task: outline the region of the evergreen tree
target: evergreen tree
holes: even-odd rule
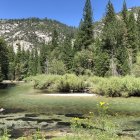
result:
[[[108,65],[108,69],[107,66],[102,66],[106,68],[104,69],[107,70],[103,75],[113,75],[111,76],[125,75],[129,73],[128,59],[127,46],[127,30],[125,25],[121,20],[116,18],[115,16],[115,12],[113,6],[113,4],[109,0],[107,7],[106,15],[105,20],[105,25],[103,30],[103,34],[102,41],[103,41],[102,50],[103,53],[102,54],[105,58],[109,58],[109,60],[106,60],[108,62],[109,61],[109,63],[105,63],[105,65]],[[106,53],[106,57],[105,55]],[[102,63],[102,60],[101,61]]]
[[[83,40],[84,32],[83,20],[81,19],[80,23],[76,36],[76,41],[74,43],[75,48],[74,46],[75,51],[80,51],[83,47],[84,49],[83,43],[84,45],[84,38]]]
[[[51,47],[51,51],[52,51],[58,47],[58,41],[59,43],[58,37],[58,33],[54,28],[52,35]]]
[[[21,80],[22,79],[21,74],[21,70],[22,70],[21,66],[22,62],[22,53],[20,44],[19,43],[17,50],[17,52],[15,56],[15,80]]]
[[[91,2],[90,0],[86,0],[86,1],[83,13],[83,19],[81,21],[77,35],[77,37],[75,42],[75,46],[76,50],[78,47],[78,50],[87,49],[88,49],[89,45],[91,45],[93,42],[93,14],[92,9]]]
[[[97,76],[103,76],[103,78],[106,74],[106,73],[109,69],[109,59],[110,61],[108,53],[102,49],[102,41],[100,39],[96,39],[95,42],[95,47],[94,54],[95,52],[94,56],[95,54],[94,61],[94,74]]]
[[[105,18],[104,23],[105,24],[103,30],[102,39],[103,43],[102,48],[103,50],[101,51],[106,53],[103,53],[107,55],[106,58],[109,58],[110,64],[107,66],[105,66],[106,70],[107,70],[104,75],[106,74],[109,75],[117,75],[116,63],[115,52],[116,54],[115,39],[116,20],[115,13],[113,5],[110,0],[109,1],[107,5],[106,14]]]
[[[73,64],[74,51],[72,47],[72,37],[70,36],[66,36],[63,46],[62,51],[62,59],[64,63],[65,64],[68,71],[69,72],[72,70]]]
[[[29,59],[29,63],[28,66],[29,64],[28,72],[28,76],[33,75],[34,75],[33,69],[34,65],[34,61],[33,63],[34,59],[34,56],[33,49],[30,53]]]
[[[47,57],[47,46],[45,44],[41,46],[40,51],[40,55],[39,59],[40,59],[41,73],[45,73],[46,69],[46,64],[45,63],[48,58]]]
[[[133,65],[136,61],[136,57],[138,49],[138,40],[137,36],[138,38],[137,33],[137,29],[136,22],[133,12],[131,12],[129,17],[128,24],[128,47],[127,45],[129,56],[129,60],[130,72],[132,75],[132,69]]]
[[[20,81],[18,80],[22,80],[21,73],[21,67],[20,63],[17,63],[15,69],[15,80]]]
[[[74,57],[73,64],[73,71],[78,75],[82,75],[86,74],[87,71],[90,71],[92,74],[93,70],[92,67],[93,69],[93,60],[94,62],[93,57],[93,52],[86,49],[83,49],[83,50],[76,53]]]
[[[123,4],[122,15],[123,20],[125,23],[127,27],[128,21],[128,12],[127,8],[126,1],[124,0]]]
[[[116,52],[117,64],[117,71],[119,75],[123,75],[124,76],[131,73],[130,72],[130,71],[128,59],[128,52],[127,47],[128,43],[126,42],[128,42],[127,33],[127,29],[125,25],[122,21],[118,21],[118,22],[117,26],[118,24],[117,31],[118,31],[117,34],[117,42],[116,46],[117,48]]]
[[[140,9],[138,13],[137,24],[138,36],[139,37],[138,40],[138,48],[140,51]]]
[[[86,0],[85,7],[84,6],[83,20],[83,24],[84,34],[84,38],[83,38],[85,41],[83,45],[85,46],[85,49],[90,45],[93,43],[93,19],[92,15],[93,17],[92,13],[93,14],[92,10],[91,1],[90,0]]]
[[[61,50],[59,40],[58,36],[59,38],[57,30],[54,30],[52,36],[51,48],[50,46],[51,49],[47,49],[47,51],[50,50],[50,55],[49,55],[51,59],[55,58],[56,59],[61,59],[61,55],[59,54],[61,54]]]
[[[38,56],[38,61],[37,65],[38,63],[37,68],[37,72],[38,74],[42,74],[41,65],[40,60],[40,56]]]
[[[33,49],[32,48],[31,53],[29,59],[29,75],[34,75],[34,77],[37,73],[37,66],[35,62],[35,50]]]
[[[9,65],[9,70],[8,77],[10,80],[14,80],[15,78],[15,53],[12,46],[9,46],[8,51]]]
[[[37,74],[38,70],[38,58],[39,60],[38,51],[36,47],[35,49],[34,59],[34,63],[35,67],[34,65],[35,70],[34,68],[35,76]]]
[[[3,39],[0,39],[0,65],[1,69],[0,67],[1,71],[1,74],[0,75],[3,77],[0,79],[8,79],[9,66],[8,51],[6,43]]]
[[[110,23],[114,21],[116,18],[115,11],[113,5],[110,0],[109,1],[106,8],[106,14],[104,22],[105,26],[106,26]]]
[[[22,56],[21,47],[19,43],[17,50],[17,52],[15,56],[15,62],[16,64],[20,64],[22,59]]]

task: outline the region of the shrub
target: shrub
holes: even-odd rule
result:
[[[81,77],[79,77],[73,74],[67,74],[63,76],[60,80],[58,84],[58,90],[61,92],[72,92],[70,91],[75,92],[83,92],[84,90],[85,88],[86,90],[87,85],[83,78]]]
[[[73,74],[66,74],[64,75],[40,75],[33,77],[26,78],[26,81],[34,81],[34,88],[48,91],[49,92],[81,92],[88,91],[95,94],[112,97],[119,97],[140,96],[140,78],[136,78],[131,76],[121,77],[107,77],[105,78],[93,76],[93,77],[85,75],[86,76],[77,76]]]

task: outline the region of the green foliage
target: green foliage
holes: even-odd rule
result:
[[[73,135],[78,138],[78,136],[82,135],[84,132],[87,133],[87,138],[90,137],[91,139],[102,140],[106,140],[106,139],[110,140],[114,140],[119,139],[118,132],[119,128],[120,127],[116,124],[111,120],[110,121],[110,117],[107,113],[108,108],[109,109],[108,103],[104,102],[100,102],[97,107],[99,112],[98,116],[95,116],[93,112],[88,113],[90,114],[84,115],[87,116],[83,119],[77,118],[73,118],[71,121],[71,127],[74,134]]]
[[[123,4],[122,15],[123,20],[127,27],[128,23],[128,12],[127,8],[126,1],[124,0]]]
[[[4,79],[17,80],[21,80],[28,76],[34,76],[38,74],[54,74],[63,75],[67,73],[73,73],[77,75],[100,76],[123,76],[130,75],[134,74],[138,76],[137,71],[139,65],[136,61],[137,54],[139,50],[138,46],[140,41],[139,41],[138,37],[140,33],[139,25],[140,21],[140,13],[139,11],[137,23],[134,16],[134,8],[131,13],[127,10],[127,6],[125,0],[121,14],[116,14],[113,5],[110,0],[107,5],[106,14],[103,20],[93,25],[93,15],[91,2],[90,0],[86,0],[85,5],[83,11],[83,17],[81,20],[79,27],[77,31],[77,35],[75,37],[75,29],[62,24],[56,21],[45,19],[31,18],[27,19],[15,20],[4,20],[5,23],[13,24],[18,23],[19,27],[24,32],[25,30],[26,41],[33,43],[35,47],[26,51],[18,44],[17,52],[14,52],[13,48],[9,46],[8,54],[6,44],[3,40],[0,40],[0,82]],[[38,39],[35,31],[40,31],[44,33],[44,34],[48,33],[48,37],[50,37],[50,42],[42,42],[40,38],[40,40],[35,40]],[[95,25],[101,26],[97,29],[93,30],[93,26],[97,26]],[[138,13],[138,10],[135,11]]]
[[[9,68],[8,79],[13,80],[15,79],[15,54],[13,49],[14,48],[10,46],[9,48],[8,46],[8,52],[9,64]]]
[[[0,81],[2,81],[4,79],[8,79],[9,66],[8,51],[6,43],[3,39],[0,38]]]
[[[8,131],[6,127],[3,132],[3,134],[1,138],[0,136],[0,140],[10,140],[10,136],[11,136]]]
[[[74,57],[73,64],[73,68],[74,72],[78,75],[82,75],[86,73],[87,70],[89,70],[93,71],[93,64],[94,60],[93,59],[93,55],[92,51],[86,50],[83,49],[83,50],[76,53]]]
[[[66,73],[66,67],[64,63],[63,62],[63,61],[55,59],[53,59],[53,60],[49,62],[48,67],[48,73],[53,74],[55,74],[62,75]]]
[[[115,20],[116,16],[115,18],[116,14],[115,16],[115,11],[113,5],[110,0],[109,1],[106,8],[106,12],[105,21],[104,22],[106,26],[109,22],[110,23]]]
[[[105,55],[105,53],[103,54],[107,57],[108,55],[108,60],[106,60],[106,62],[108,61],[109,63],[109,65],[108,65],[105,63],[106,68],[107,66],[109,67],[105,69],[109,71],[105,71],[101,76],[108,75],[116,76],[121,75],[125,75],[129,74],[129,66],[128,59],[127,42],[127,30],[125,24],[120,20],[116,18],[113,6],[110,0],[107,6],[107,10],[105,20],[105,25],[103,31],[102,37],[103,41],[102,41],[103,43],[102,48],[103,52],[106,52],[107,54]]]
[[[29,80],[31,80],[35,81],[34,87],[37,89],[40,89],[45,90],[49,92],[51,91],[52,92],[85,92],[93,93],[99,95],[103,95],[111,97],[125,97],[136,96],[140,96],[140,78],[130,77],[131,76],[123,77],[110,77],[106,78],[91,76],[93,77],[83,76],[78,76],[71,74],[67,74],[62,76],[58,75],[39,75],[34,77],[30,77]]]
[[[138,13],[137,24],[138,36],[140,36],[140,9]],[[140,50],[140,38],[138,38],[138,47],[139,45],[138,49]]]
[[[85,88],[86,90],[87,84],[83,79],[82,77],[79,77],[75,75],[70,74],[72,75],[65,75],[59,80],[58,87],[58,91],[61,92],[83,92],[84,90]]]
[[[3,76],[2,71],[0,66],[0,82],[3,81]]]
[[[62,56],[61,57],[63,58],[61,58],[65,65],[67,69],[67,72],[72,72],[73,65],[74,51],[73,47],[72,46],[72,36],[67,36],[64,41],[64,44],[62,46]]]
[[[95,87],[91,88],[91,92],[102,95],[104,95],[112,97],[119,97],[124,96],[122,97],[136,96],[140,96],[140,88],[139,83],[140,85],[140,80],[139,78],[129,77],[111,77],[109,78],[100,78],[100,82],[98,79],[98,82],[93,86]]]
[[[90,0],[86,0],[85,6],[83,12],[83,19],[81,21],[77,35],[75,43],[75,49],[80,51],[80,50],[84,49],[88,49],[88,46],[92,44],[93,42],[93,20],[92,13],[93,15],[92,10],[91,2]]]
[[[138,53],[136,62],[133,67],[132,71],[133,71],[134,76],[139,77],[140,77],[140,53]]]
[[[137,33],[137,28],[135,18],[133,13],[131,12],[129,17],[128,26],[128,48],[130,51],[130,55],[132,55],[132,61],[133,63],[136,62],[136,58],[138,47],[138,45],[137,42],[138,44],[137,40],[138,42],[137,38],[138,40],[137,36],[138,38]]]
[[[75,75],[71,74],[67,74],[62,76],[56,75],[46,75],[45,77],[45,75],[36,79],[35,77],[34,81],[35,79],[35,83],[34,87],[38,89],[43,89],[49,92],[83,92],[86,88],[88,85],[89,84],[84,81],[84,77],[79,77]],[[42,80],[38,79],[41,78]]]

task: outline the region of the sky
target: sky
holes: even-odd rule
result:
[[[82,18],[83,8],[84,8],[85,0],[0,0],[0,6],[1,4],[0,11],[0,18],[3,19],[22,18],[34,17],[45,18],[54,19],[59,21],[68,25],[74,26],[78,26],[81,18]],[[105,13],[106,5],[108,1],[109,0],[91,0],[92,4],[93,11],[94,21],[97,21],[101,19]],[[112,0],[112,2],[114,5],[115,11],[118,12],[122,9],[123,0]],[[130,8],[136,6],[140,6],[140,0],[126,0],[128,8]]]

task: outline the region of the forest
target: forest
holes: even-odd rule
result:
[[[112,3],[109,1],[107,5],[105,15],[103,19],[102,18],[103,26],[100,35],[94,37],[94,29],[93,14],[92,7],[90,1],[87,1],[85,5],[83,13],[83,17],[80,22],[79,28],[77,30],[75,34],[73,33],[66,35],[61,42],[57,30],[57,28],[53,30],[52,35],[52,40],[47,44],[42,44],[42,46],[36,47],[32,49],[25,50],[18,44],[18,48],[15,53],[13,46],[8,46],[6,42],[2,38],[0,41],[0,45],[1,49],[0,54],[0,74],[1,80],[5,79],[14,80],[21,80],[25,78],[30,76],[34,76],[38,74],[55,74],[62,75],[68,73],[74,73],[77,75],[86,75],[106,77],[109,76],[124,76],[128,75],[139,76],[139,50],[140,42],[139,38],[140,32],[140,10],[136,16],[132,11],[128,11],[126,3],[124,2],[122,10],[119,14],[116,14]]]

